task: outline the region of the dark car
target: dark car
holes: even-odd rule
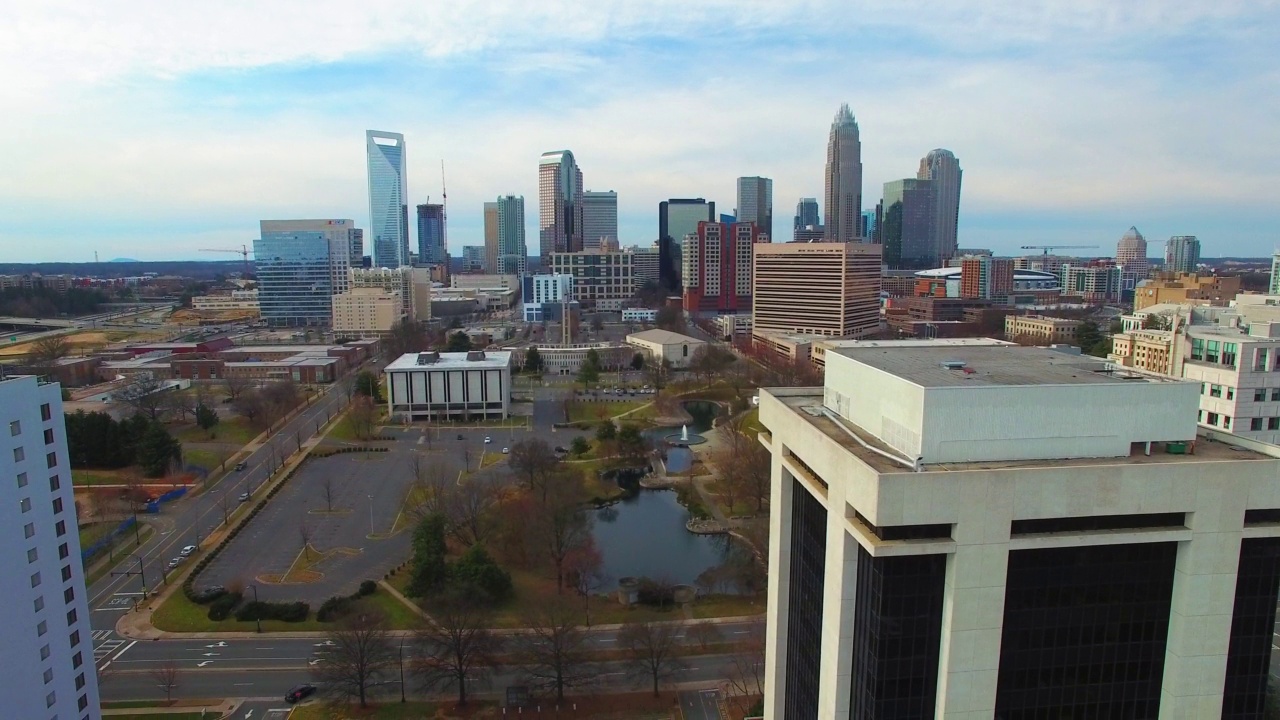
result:
[[[315,686],[308,684],[302,684],[291,688],[284,697],[284,700],[289,703],[296,703],[315,693],[316,689]]]
[[[247,466],[247,462],[242,461],[235,464],[235,471],[243,471]]]
[[[457,435],[457,440],[462,441],[460,440],[464,440],[464,436],[460,434]]]

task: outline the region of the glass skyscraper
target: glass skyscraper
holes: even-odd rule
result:
[[[955,256],[958,245],[958,213],[963,173],[957,159],[951,151],[944,149],[933,149],[921,160],[917,176],[921,180],[929,180],[932,186],[933,216],[931,226],[930,251],[937,265]]]
[[[1172,236],[1166,244],[1165,271],[1190,273],[1195,272],[1199,263],[1200,253],[1200,241],[1194,236]]]
[[[522,276],[527,273],[527,255],[525,229],[524,196],[507,195],[498,197],[496,201],[497,211],[497,274],[516,274]]]
[[[440,204],[433,204],[429,203],[417,205],[418,257],[419,264],[441,264],[447,262],[447,250],[445,244],[445,227],[444,206]]]
[[[366,130],[372,251],[372,264],[376,267],[399,267],[409,264],[409,242],[405,169],[406,158],[404,136],[398,133]]]
[[[818,203],[816,198],[802,198],[798,200],[793,226],[793,230],[799,230],[810,226],[815,227],[821,226],[821,222]]]
[[[763,177],[754,176],[750,177],[738,177],[737,182],[737,206],[735,217],[736,222],[754,222],[760,232],[766,233],[772,240],[772,179]]]
[[[350,220],[263,220],[260,237],[254,241],[255,265],[258,278],[259,300],[262,318],[271,326],[284,327],[330,325],[332,312],[332,295],[347,291],[351,249],[350,228],[355,224]]]
[[[832,123],[829,136],[825,182],[826,237],[829,241],[850,242],[858,240],[862,214],[862,166],[859,128],[848,105],[842,104]]]
[[[551,252],[581,251],[583,242],[583,175],[570,150],[543,152],[539,165],[539,249],[543,266],[548,265]]]

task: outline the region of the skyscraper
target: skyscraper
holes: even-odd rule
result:
[[[364,230],[357,228],[350,229],[350,263],[351,267],[360,267],[363,265],[364,249],[363,238]]]
[[[418,257],[419,264],[441,264],[447,262],[447,250],[445,246],[444,205],[428,203],[417,205]]]
[[[1149,265],[1147,254],[1147,244],[1145,238],[1136,228],[1131,226],[1118,241],[1116,253],[1116,263],[1125,267],[1127,271],[1130,267],[1135,271],[1140,271],[1144,279]]]
[[[858,337],[878,331],[880,321],[881,247],[860,243],[792,243],[753,245],[753,331],[812,334],[836,337]]]
[[[1273,254],[1268,293],[1272,295],[1280,295],[1280,249]]]
[[[1199,262],[1200,254],[1200,241],[1194,236],[1172,236],[1166,244],[1164,272],[1195,272]]]
[[[0,544],[0,599],[6,612],[2,636],[6,653],[0,661],[0,686],[6,718],[59,718],[97,720],[101,718],[93,639],[77,523],[77,502],[74,495],[60,386],[31,376],[12,376],[0,368],[0,422],[5,428],[6,445],[0,459],[4,482],[0,492],[0,527],[6,528],[6,540]]]
[[[659,203],[659,245],[660,285],[678,292],[681,288],[682,241],[686,235],[697,232],[699,222],[711,222],[716,220],[715,203],[709,202],[702,198],[675,198]]]
[[[801,197],[797,204],[793,225],[793,229],[802,229],[806,227],[816,227],[821,226],[821,220],[819,212],[819,207],[816,198]]]
[[[489,274],[497,274],[499,250],[498,211],[498,202],[484,202],[483,207],[483,219],[485,250],[485,272]]]
[[[884,247],[884,261],[891,268],[926,268],[935,266],[939,262],[931,242],[934,216],[933,212],[932,181],[908,178],[885,183],[883,198],[884,213],[881,234]]]
[[[498,197],[496,203],[497,239],[497,273],[524,276],[527,272],[527,251],[526,246],[524,200],[523,196],[506,195]]]
[[[373,266],[397,267],[409,264],[409,240],[405,165],[407,160],[403,134],[371,130],[366,130],[371,229]]]
[[[868,210],[864,210],[861,215],[860,235],[865,242],[873,242],[877,234],[878,223],[877,222],[877,212],[875,208]]]
[[[933,149],[920,161],[917,179],[930,181],[932,186],[931,253],[938,265],[955,256],[957,247],[958,211],[960,199],[962,172],[957,159],[951,151],[943,149]]]
[[[754,222],[759,230],[772,238],[773,234],[772,221],[772,179],[754,176],[752,177],[738,177],[737,182],[737,207],[735,222]]]
[[[862,203],[862,168],[859,129],[848,105],[842,104],[831,126],[828,145],[825,182],[825,209],[826,215],[825,230],[827,239],[840,242],[850,242],[858,240]]]
[[[582,235],[584,249],[598,249],[603,238],[610,238],[616,241],[618,237],[617,206],[617,192],[611,191],[584,191],[583,196]]]
[[[271,326],[329,325],[332,315],[332,296],[346,291],[349,285],[350,249],[350,230],[354,224],[350,219],[321,220],[262,220],[260,237],[254,240],[255,264],[259,286],[259,301],[262,318]]]
[[[540,257],[545,268],[551,252],[578,251],[582,249],[583,192],[581,171],[576,164],[573,154],[568,150],[545,152],[541,157],[539,165],[539,241]]]
[[[683,302],[685,311],[694,314],[702,312],[721,313],[745,312],[751,309],[753,250],[756,243],[767,243],[768,239],[750,222],[727,223],[711,222],[700,222],[696,231],[684,237],[681,277],[684,285]]]

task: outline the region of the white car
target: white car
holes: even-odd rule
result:
[[[174,569],[181,565],[184,559],[183,557],[174,557],[169,561],[168,566],[169,569]]]
[[[198,548],[194,545],[189,545],[182,548],[180,552],[180,557],[188,557],[194,553]]]
[[[505,454],[503,455],[509,454],[509,448],[507,447],[503,447],[502,450],[502,454]]]
[[[486,436],[484,440],[485,445],[486,444],[491,444],[492,440],[490,436]]]

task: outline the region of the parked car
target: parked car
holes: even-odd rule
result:
[[[490,436],[486,436],[484,440],[485,445],[486,444],[490,444],[492,443],[492,439]]]
[[[171,559],[168,564],[168,569],[174,569],[181,565],[185,558],[179,556]]]
[[[309,684],[300,684],[290,689],[283,699],[288,703],[297,703],[316,692],[316,687]]]
[[[188,557],[194,553],[198,548],[194,545],[189,545],[182,548],[180,552],[180,556],[184,557]]]
[[[235,466],[235,471],[243,471],[247,466],[247,462],[243,461],[239,461]]]
[[[250,493],[246,492],[240,494],[239,499],[238,497],[239,502],[247,502],[250,498]]]
[[[505,454],[503,455],[509,454],[509,448],[507,447],[503,447],[502,450],[502,454]]]
[[[553,449],[555,453],[567,453],[568,451],[567,449],[561,446],[557,446]]]

